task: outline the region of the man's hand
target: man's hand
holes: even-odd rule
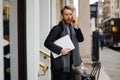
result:
[[[74,28],[78,28],[77,25],[77,23],[75,19],[73,19],[72,23],[71,23]]]
[[[69,50],[70,51],[72,50],[69,48],[64,48],[61,50],[61,54],[64,55],[68,54]]]

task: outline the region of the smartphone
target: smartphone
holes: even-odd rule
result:
[[[72,23],[75,23],[75,20],[73,18]]]
[[[74,17],[72,17],[72,21],[70,22],[75,23],[75,21]]]

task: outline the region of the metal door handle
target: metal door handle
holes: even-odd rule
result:
[[[47,57],[50,58],[50,54],[41,49],[40,48],[40,53],[42,53],[42,55],[43,53],[45,60]]]
[[[44,63],[40,62],[39,65],[42,69],[43,73],[42,74],[38,73],[38,77],[43,76],[44,76],[47,70],[48,70],[48,65],[47,67]]]

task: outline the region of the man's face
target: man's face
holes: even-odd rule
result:
[[[71,10],[69,9],[65,9],[62,16],[63,18],[63,19],[68,26],[71,22],[73,18],[73,15]]]

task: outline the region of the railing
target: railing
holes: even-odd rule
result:
[[[38,73],[38,77],[43,76],[45,75],[49,67],[44,64],[45,63],[40,62],[39,65],[42,69],[42,72],[44,73]],[[43,54],[44,58],[44,59],[49,58],[50,58],[50,54],[45,51],[41,49],[40,48],[40,53]]]

